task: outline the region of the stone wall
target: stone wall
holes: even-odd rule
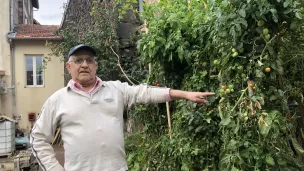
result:
[[[86,31],[86,30],[91,24],[91,18],[90,13],[92,5],[92,0],[69,0],[69,2],[66,9],[65,8],[64,18],[62,23],[61,28],[71,27],[75,29],[75,31],[79,32],[80,33]]]
[[[92,23],[90,13],[92,5],[92,0],[70,0],[67,7],[64,15],[64,19],[61,26],[63,29],[67,27],[72,27],[76,29],[74,30],[80,33],[85,31],[91,24]],[[120,42],[123,48],[127,48],[134,47],[136,39],[136,28],[140,25],[139,18],[139,17],[134,14],[130,9],[124,16],[121,20],[118,26],[118,36],[120,40]],[[135,9],[139,9],[138,3],[133,3],[135,4],[132,4]]]
[[[139,16],[135,14],[132,10],[128,10],[126,13],[120,21],[120,22],[118,25],[118,32],[117,32],[119,40],[121,46],[121,50],[120,52],[122,57],[134,57],[138,56],[135,54],[137,53],[136,48],[136,41],[137,41],[139,37],[139,33],[137,29],[141,24],[140,19],[139,21]],[[135,9],[139,10],[139,4],[137,3],[133,3],[135,4],[132,4]]]

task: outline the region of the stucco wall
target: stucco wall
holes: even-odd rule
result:
[[[32,127],[32,123],[28,121],[28,113],[34,113],[38,114],[47,98],[60,88],[64,87],[64,63],[62,63],[58,57],[52,56],[48,56],[51,52],[50,48],[45,46],[45,41],[31,40],[19,40],[15,42],[15,53],[16,63],[15,61],[16,69],[16,102],[17,106],[16,111],[17,116],[22,115],[22,119],[18,120],[19,127],[28,130]],[[51,61],[47,63],[46,69],[44,72],[44,80],[45,82],[43,87],[26,87],[26,77],[25,70],[26,72],[25,63],[25,55],[41,55],[51,57]]]
[[[10,2],[9,0],[5,0],[0,2],[0,22],[1,20],[0,29],[0,70],[4,70],[5,71],[5,75],[4,76],[0,76],[0,80],[4,81],[6,87],[11,87],[11,74],[10,51],[10,47],[8,42],[7,41],[6,36],[10,29],[10,23],[9,19],[10,15],[9,16],[10,10]],[[0,94],[0,114],[3,114],[7,116],[12,117],[12,109],[13,111],[12,104],[12,95],[13,89],[8,89],[7,93],[4,94]]]

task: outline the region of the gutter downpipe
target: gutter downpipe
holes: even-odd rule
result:
[[[9,88],[13,89],[12,94],[12,115],[13,117],[16,116],[16,94],[15,77],[15,51],[12,38],[8,35],[14,32],[14,0],[10,0],[10,31],[7,35],[7,39],[10,45],[11,64],[11,72],[12,76],[11,81],[11,87]]]
[[[14,24],[13,20],[14,14],[13,8],[14,4],[14,0],[10,0],[10,31],[13,31]]]

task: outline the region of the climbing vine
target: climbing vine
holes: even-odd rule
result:
[[[303,61],[303,2],[292,0],[285,1],[277,0],[239,1],[235,0],[213,1],[193,0],[189,1],[175,0],[169,0],[145,7],[143,18],[148,21],[149,33],[143,34],[137,46],[144,64],[153,63],[153,70],[147,80],[150,84],[156,83],[164,86],[191,91],[211,91],[216,92],[216,96],[209,99],[209,103],[205,107],[201,108],[184,101],[175,102],[171,107],[173,113],[173,139],[169,139],[166,131],[163,127],[159,127],[159,123],[164,124],[165,118],[154,119],[158,116],[165,116],[165,112],[156,112],[153,106],[139,106],[134,117],[142,123],[147,123],[145,134],[141,136],[140,147],[132,148],[132,137],[127,139],[128,162],[133,170],[149,169],[157,170],[296,170],[303,165],[303,128],[302,124],[304,115],[302,108],[303,104]]]

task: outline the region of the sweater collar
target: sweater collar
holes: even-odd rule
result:
[[[68,90],[70,89],[81,90],[79,91],[84,91],[81,85],[82,84],[80,84],[72,79],[68,82],[67,86]],[[98,77],[96,75],[96,81],[94,86],[91,90],[87,91],[89,92],[87,93],[92,92],[96,89],[100,87],[105,87],[105,85],[106,85],[104,81],[103,81]]]

